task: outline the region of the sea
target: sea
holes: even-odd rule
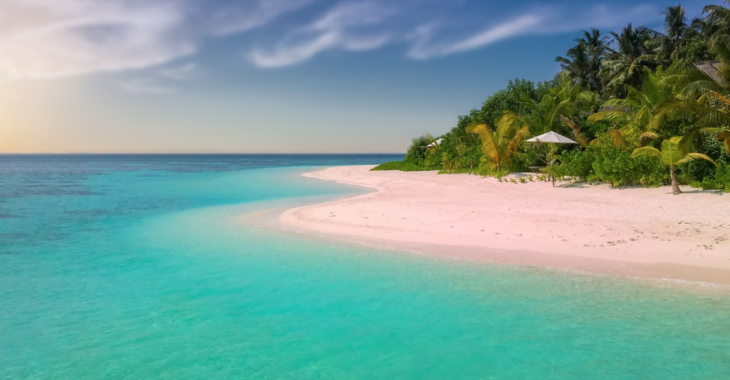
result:
[[[326,166],[382,163],[403,158],[398,155],[1,155],[0,160],[0,379],[176,379],[614,379],[730,379],[730,296],[725,292],[658,281],[643,281],[522,266],[472,262],[382,249],[262,227],[247,221],[246,215],[361,194],[370,190],[304,177],[300,174]]]

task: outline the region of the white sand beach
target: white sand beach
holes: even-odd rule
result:
[[[291,209],[281,214],[279,221],[286,229],[298,232],[334,236],[375,245],[474,260],[483,260],[524,265],[534,265],[630,276],[686,280],[730,284],[730,195],[684,188],[685,194],[673,196],[669,187],[616,189],[603,185],[557,183],[556,188],[545,182],[510,183],[472,175],[439,175],[435,172],[369,171],[373,166],[351,166],[322,169],[305,175],[319,179],[375,189],[375,192],[325,203]]]

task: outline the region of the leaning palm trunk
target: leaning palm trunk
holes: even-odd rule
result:
[[[675,167],[689,162],[696,159],[702,159],[708,161],[717,167],[717,163],[711,158],[703,154],[697,153],[688,153],[685,149],[682,143],[683,136],[675,136],[663,141],[661,145],[661,150],[648,146],[635,149],[630,157],[633,158],[640,156],[650,156],[658,158],[670,168],[671,185],[673,194],[677,195],[682,193],[677,180],[675,171]]]
[[[676,179],[675,167],[673,164],[670,168],[671,183],[672,191],[673,195],[678,195],[682,193],[682,192],[679,186],[677,178]]]

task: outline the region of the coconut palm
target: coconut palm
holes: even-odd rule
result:
[[[528,124],[533,135],[539,135],[550,131],[554,129],[565,129],[561,121],[561,117],[569,117],[574,115],[584,106],[590,105],[593,100],[591,91],[585,91],[571,80],[567,73],[561,73],[556,80],[555,84],[542,98],[539,102],[527,97],[523,98],[522,102],[530,112],[521,119],[524,123]]]
[[[656,36],[656,33],[645,27],[639,27],[635,28],[631,24],[623,28],[620,34],[615,32],[611,33],[618,49],[608,48],[608,53],[606,58],[602,63],[602,75],[608,82],[607,87],[613,88],[615,93],[621,93],[621,86],[624,85],[640,88],[641,84],[643,68],[656,66],[657,56],[651,44],[652,39]]]
[[[685,38],[689,29],[685,9],[680,5],[668,7],[664,13],[665,17],[664,26],[665,30],[665,34],[662,39],[663,41],[662,47],[664,58],[668,60],[677,60],[681,52],[682,43],[686,42]]]
[[[682,192],[678,184],[675,171],[675,167],[697,159],[707,160],[717,166],[716,162],[706,155],[699,153],[688,153],[682,149],[680,143],[684,136],[675,136],[663,141],[661,145],[661,150],[648,146],[635,149],[630,157],[633,158],[641,156],[648,156],[660,158],[662,162],[670,168],[671,183],[672,189],[674,195],[681,194]]]
[[[574,81],[578,83],[581,87],[594,91],[600,91],[603,87],[603,83],[599,77],[601,65],[601,61],[604,57],[607,44],[607,37],[602,36],[599,30],[595,29],[591,29],[591,31],[583,31],[583,38],[576,39],[577,45],[567,51],[567,57],[558,56],[555,61],[560,63],[563,71]]]
[[[612,99],[604,103],[603,110],[588,117],[590,121],[608,120],[613,121],[622,121],[625,126],[620,133],[639,138],[645,143],[649,139],[669,136],[661,136],[665,131],[658,130],[665,118],[666,113],[662,107],[674,99],[673,69],[665,71],[661,66],[653,73],[649,68],[643,67],[643,83],[640,91],[632,87],[627,88],[628,93],[625,99]]]
[[[708,14],[704,19],[711,20],[714,26],[713,35],[719,37],[722,33],[726,36],[730,30],[730,9],[727,8],[721,5],[707,5],[703,8],[703,12]],[[730,0],[725,0],[726,3],[730,4]]]
[[[468,132],[477,134],[481,140],[483,153],[486,158],[490,160],[499,176],[503,169],[510,164],[512,155],[516,153],[519,146],[530,134],[529,126],[523,121],[521,117],[511,112],[506,111],[503,116],[499,119],[495,130],[490,130],[486,124],[473,124],[467,127]]]

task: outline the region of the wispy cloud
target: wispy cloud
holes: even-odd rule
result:
[[[657,19],[660,15],[659,9],[653,6],[645,5],[639,5],[621,12],[610,10],[602,4],[588,9],[580,10],[570,10],[542,7],[533,10],[529,13],[519,15],[489,26],[472,34],[467,33],[460,37],[454,37],[440,40],[434,37],[442,31],[432,24],[421,25],[410,37],[411,45],[407,53],[409,57],[420,60],[466,52],[485,47],[498,42],[521,36],[532,35],[546,35],[581,30],[594,27],[599,28],[615,28],[625,25],[631,20],[638,24]]]
[[[439,56],[443,56],[477,49],[502,40],[529,33],[544,20],[538,15],[525,15],[499,24],[462,39],[458,39],[450,41],[432,42],[433,36],[437,32],[432,28],[426,27],[418,29],[414,34],[413,43],[408,53],[408,56],[415,59],[426,59]]]
[[[250,32],[257,28],[266,28],[266,33],[261,33],[234,48],[257,67],[274,68],[299,64],[327,51],[364,51],[390,46],[404,47],[406,57],[421,60],[468,52],[519,36],[553,34],[593,27],[617,28],[631,21],[639,23],[660,19],[660,9],[654,5],[613,5],[610,10],[601,5],[574,4],[559,6],[507,6],[491,3],[426,0],[421,1],[345,0],[335,2],[316,0],[252,0],[237,2],[213,2],[205,0],[58,0],[1,0],[0,5],[0,78],[11,79],[27,78],[36,79],[157,67],[196,53],[202,44],[210,39]],[[193,64],[157,69],[157,74],[169,80],[186,79],[197,69]],[[155,91],[168,88],[136,84],[128,87],[134,91],[142,89]]]
[[[323,16],[312,23],[289,32],[282,40],[267,48],[256,48],[249,55],[250,60],[257,66],[267,68],[281,67],[303,62],[324,51],[337,49],[341,50],[358,51],[375,49],[389,42],[390,38],[387,32],[376,27],[395,14],[395,9],[382,3],[370,2],[350,2],[341,4],[331,9]]]
[[[27,78],[34,79],[75,75],[96,72],[120,71],[155,66],[194,53],[205,38],[243,32],[272,21],[278,16],[306,5],[307,1],[260,0],[237,3],[246,5],[231,9],[228,3],[214,3],[198,0],[107,0],[103,1],[87,0],[2,0],[0,4],[0,78],[11,79]]]

